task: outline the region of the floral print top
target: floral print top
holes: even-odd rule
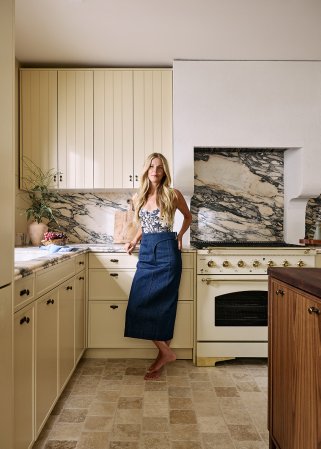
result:
[[[172,226],[162,223],[160,217],[160,211],[158,208],[152,211],[144,210],[146,209],[141,208],[139,212],[139,216],[141,221],[142,233],[155,233],[168,232],[172,232]]]

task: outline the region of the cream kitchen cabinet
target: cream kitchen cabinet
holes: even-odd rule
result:
[[[30,304],[16,313],[14,319],[14,449],[26,449],[31,448],[35,438],[34,425],[33,427],[34,417],[34,347],[35,319],[34,304]]]
[[[24,179],[28,176],[27,165],[29,159],[44,171],[53,169],[56,173],[55,182],[51,187],[60,189],[93,188],[93,70],[64,70],[20,69],[20,120],[21,124],[20,139],[20,150],[21,158],[27,162],[21,164],[21,187],[25,187]]]
[[[139,184],[139,178],[146,156],[153,152],[160,152],[165,154],[171,165],[172,153],[172,71],[168,69],[118,69],[94,70],[94,188],[137,188]]]
[[[94,143],[93,138],[93,70],[58,70],[58,160],[57,165],[59,172],[59,178],[58,187],[61,189],[80,189],[93,188],[93,147]]]
[[[55,403],[71,375],[85,348],[85,277],[86,267],[85,263],[86,255],[81,254],[49,268],[36,272],[35,278],[29,277],[16,281],[16,297],[20,297],[20,288],[29,286],[34,295],[34,299],[24,307],[15,312],[14,338],[14,362],[15,382],[14,386],[15,398],[15,449],[28,449],[39,434]],[[34,284],[29,283],[32,278]]]
[[[36,303],[35,361],[35,434],[38,435],[58,395],[58,290],[57,288],[42,296]]]
[[[27,163],[29,166],[31,161],[44,171],[51,169],[58,170],[57,161],[57,114],[58,110],[57,99],[57,70],[39,69],[20,69],[20,153],[21,157],[20,170],[20,184],[21,188],[26,188],[25,178],[28,176]],[[58,178],[51,187],[58,187]],[[24,157],[26,164],[22,161]]]
[[[129,293],[137,262],[137,254],[130,255],[122,254],[89,254],[89,282],[88,321],[88,348],[117,348],[126,349],[153,348],[152,342],[144,340],[127,338],[123,336],[124,329],[125,315]],[[194,253],[182,253],[183,266],[174,336],[171,346],[175,348],[193,348],[194,338],[194,271]]]

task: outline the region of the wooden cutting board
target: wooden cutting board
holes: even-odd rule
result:
[[[137,231],[138,226],[134,222],[134,211],[132,208],[132,200],[129,203],[129,209],[126,211],[116,211],[114,221],[114,234],[113,239],[114,243],[125,243],[131,241],[134,237]]]

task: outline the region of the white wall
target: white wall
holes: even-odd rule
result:
[[[321,191],[321,178],[319,174],[321,165],[321,62],[279,61],[174,61],[174,104],[173,108],[174,132],[174,185],[190,196],[193,192],[193,178],[194,174],[193,151],[195,146],[225,147],[282,148],[295,148],[285,153],[285,237],[288,242],[298,243],[299,239],[304,237],[305,223],[305,199],[319,195]]]

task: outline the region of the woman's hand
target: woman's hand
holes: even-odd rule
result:
[[[178,235],[177,234],[178,248],[181,252],[182,248],[182,236]]]
[[[131,255],[137,244],[137,242],[133,240],[134,241],[131,241],[125,244],[125,249],[128,254]]]

